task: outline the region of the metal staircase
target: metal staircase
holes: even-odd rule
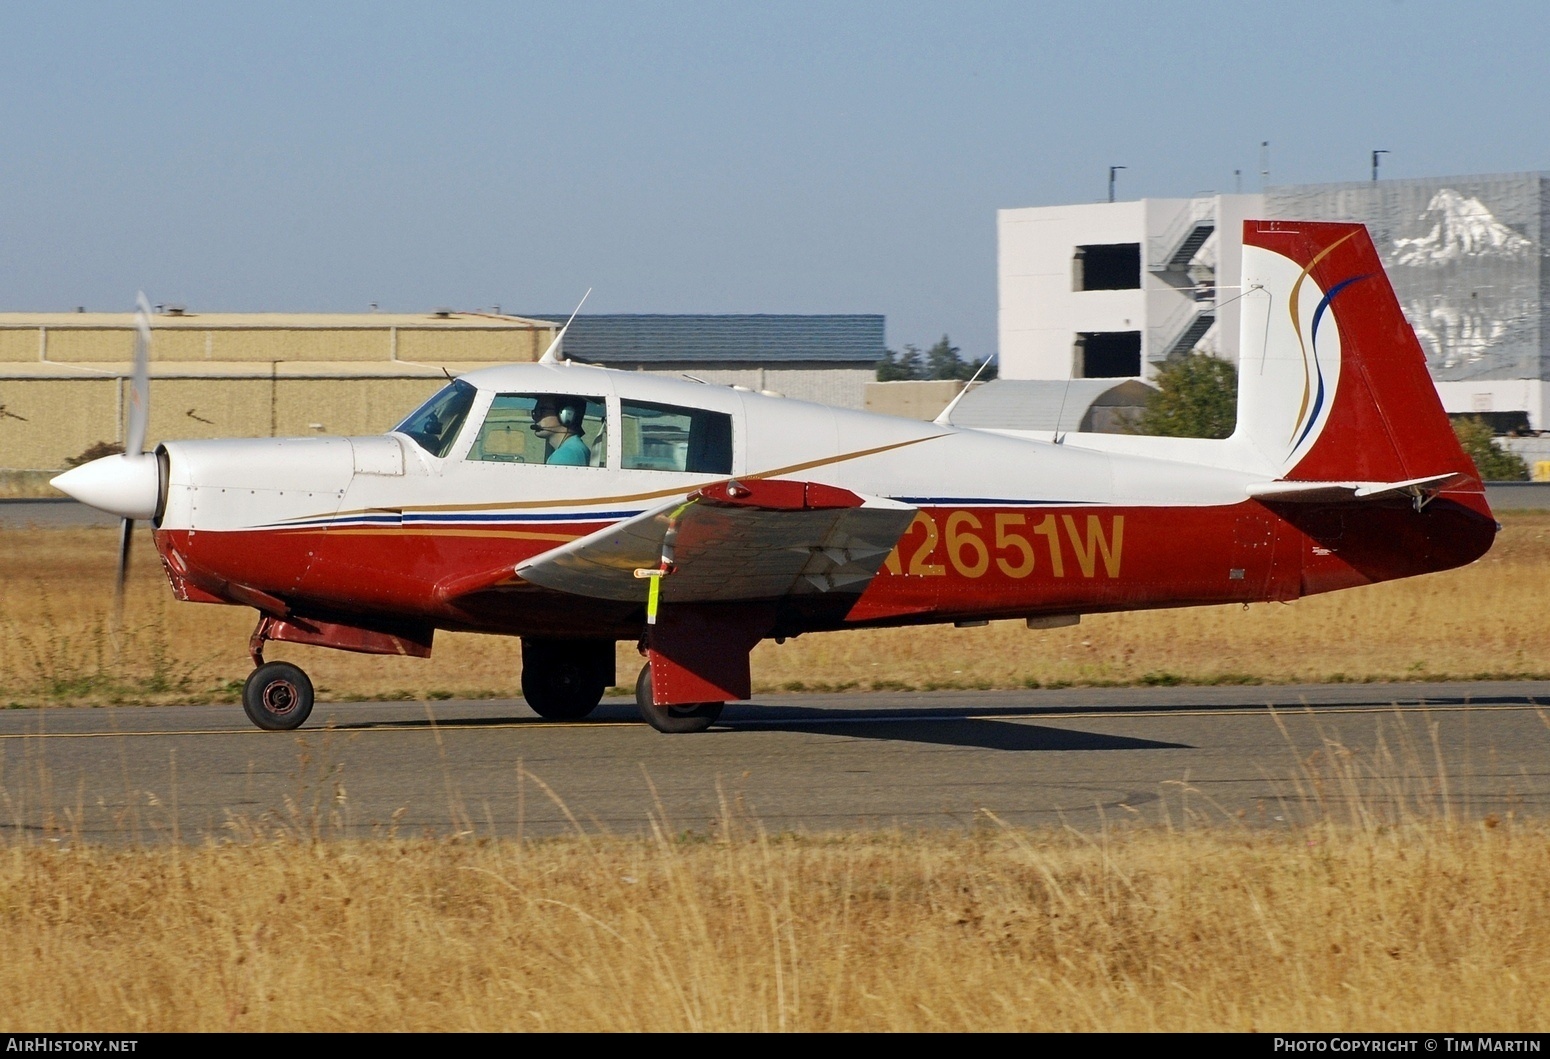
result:
[[[1149,322],[1146,348],[1148,361],[1157,364],[1192,351],[1215,323],[1216,317],[1214,302],[1189,300],[1170,295],[1171,311],[1155,312]]]
[[[1215,231],[1216,223],[1214,199],[1194,200],[1177,215],[1162,233],[1147,240],[1147,270],[1183,295],[1169,298],[1176,303],[1161,319],[1154,317],[1148,329],[1147,360],[1156,364],[1193,351],[1216,321],[1214,291],[1214,279],[1198,285],[1190,272],[1197,254]]]
[[[1215,323],[1214,311],[1206,311],[1195,315],[1166,351],[1162,359],[1168,359],[1186,354],[1193,350],[1198,343]]]
[[[1206,199],[1194,202],[1181,212],[1163,233],[1148,240],[1147,268],[1152,273],[1182,273],[1187,271],[1194,257],[1214,231],[1216,225],[1213,200]]]

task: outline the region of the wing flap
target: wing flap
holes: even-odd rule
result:
[[[743,602],[839,592],[860,593],[914,517],[915,507],[813,483],[733,480],[706,487],[682,501],[675,501],[549,551],[516,567],[521,579],[550,589],[593,598],[645,603],[649,585],[635,571],[666,569],[671,574],[662,579],[661,600],[665,603]]]

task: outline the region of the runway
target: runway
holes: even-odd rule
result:
[[[1550,807],[1550,682],[1103,689],[1003,692],[774,696],[728,707],[721,724],[702,735],[663,736],[637,721],[632,704],[610,700],[583,723],[543,722],[517,701],[319,704],[306,728],[288,734],[252,729],[237,705],[0,711],[0,828],[22,842],[119,844],[216,841],[279,833],[329,839],[397,835],[541,836],[574,833],[713,832],[724,813],[772,832],[1067,825],[1086,831],[1135,822],[1179,826],[1283,826],[1312,819],[1445,813],[1465,817],[1545,816]]]

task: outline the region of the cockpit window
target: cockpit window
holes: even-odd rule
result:
[[[395,427],[395,431],[404,433],[434,456],[444,458],[450,450],[477,394],[475,387],[461,380],[455,380],[442,389]]]
[[[564,394],[497,394],[466,457],[472,461],[601,467],[607,465],[605,436],[606,406],[603,398]]]
[[[715,474],[731,474],[733,447],[731,415],[719,412],[638,401],[622,401],[621,406],[622,467],[629,468]]]

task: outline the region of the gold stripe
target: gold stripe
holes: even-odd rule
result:
[[[612,505],[681,495],[686,491],[682,487],[642,493],[594,498],[565,498],[536,501],[495,503],[470,505],[458,504],[411,506],[413,512],[464,512],[521,510],[549,508],[560,505],[584,505],[593,506]],[[759,480],[849,461],[947,436],[943,433],[931,436],[895,443],[748,474],[731,476],[705,485],[713,485],[732,480]],[[337,512],[328,517],[340,519],[367,514],[396,513],[398,509],[377,507]],[[581,512],[574,518],[577,522],[595,520]],[[313,515],[301,518],[316,518],[321,516]],[[340,529],[329,532],[348,532]]]
[[[1326,256],[1358,232],[1354,230],[1345,236],[1331,244],[1313,258],[1302,270],[1294,284],[1289,297],[1289,311],[1303,360],[1304,370],[1304,388],[1301,401],[1289,442],[1295,439],[1308,406],[1311,393],[1311,376],[1307,349],[1301,333],[1299,307],[1301,286],[1312,270]]]

